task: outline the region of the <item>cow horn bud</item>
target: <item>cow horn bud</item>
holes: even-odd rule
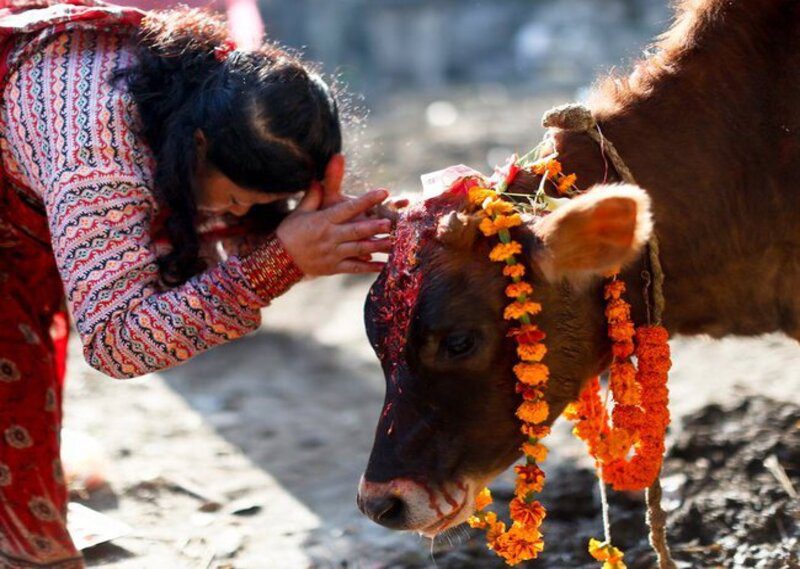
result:
[[[400,218],[400,210],[408,203],[404,201],[401,206],[392,202],[388,202],[380,204],[374,207],[370,215],[380,219],[386,219],[390,221],[392,228],[395,228]]]
[[[447,245],[454,246],[470,246],[475,239],[477,224],[477,220],[473,217],[461,212],[457,212],[453,211],[441,217],[438,224],[436,236],[438,240]]]

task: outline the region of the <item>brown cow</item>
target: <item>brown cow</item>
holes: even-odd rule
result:
[[[550,132],[550,144],[568,172],[576,172],[583,194],[547,217],[532,219],[514,237],[524,243],[538,299],[545,309],[536,320],[547,333],[551,422],[577,394],[583,382],[606,368],[610,360],[603,310],[600,274],[611,265],[630,260],[624,272],[635,322],[643,323],[642,246],[650,231],[651,216],[660,241],[667,306],[664,322],[671,334],[750,335],[780,331],[800,340],[800,20],[800,4],[794,0],[693,0],[682,3],[675,24],[658,43],[654,53],[625,78],[607,78],[596,90],[591,107],[604,135],[615,145],[643,188],[595,186],[618,179],[597,145],[586,133]],[[359,490],[359,506],[374,521],[392,528],[414,530],[431,535],[462,522],[471,513],[474,493],[518,458],[521,439],[513,409],[518,405],[511,368],[515,356],[502,317],[504,278],[486,256],[491,243],[478,235],[460,197],[448,194],[410,208],[399,221],[396,250],[366,301],[366,325],[387,379],[386,401],[377,429],[374,447]],[[531,193],[539,181],[526,174],[515,183],[514,191]]]

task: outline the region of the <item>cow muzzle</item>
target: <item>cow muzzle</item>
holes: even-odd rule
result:
[[[357,503],[360,510],[373,521],[388,528],[396,530],[416,531],[427,537],[432,537],[445,530],[464,522],[472,514],[475,490],[469,482],[460,480],[439,485],[433,485],[422,481],[405,478],[393,479],[387,482],[370,482],[362,476],[358,492]]]

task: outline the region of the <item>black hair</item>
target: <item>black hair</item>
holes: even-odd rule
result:
[[[166,228],[173,250],[159,259],[162,278],[170,286],[181,283],[206,268],[199,256],[200,240],[197,233],[196,174],[199,159],[195,133],[201,130],[207,142],[206,162],[244,188],[269,193],[293,193],[307,189],[314,180],[321,180],[330,157],[341,151],[342,139],[337,103],[331,90],[314,69],[290,53],[268,42],[256,51],[231,51],[225,20],[204,10],[180,8],[149,13],[141,25],[136,63],[116,76],[125,81],[140,116],[141,133],[156,159],[154,190],[158,203],[169,211]],[[253,207],[248,218],[279,212],[285,214],[285,207]]]

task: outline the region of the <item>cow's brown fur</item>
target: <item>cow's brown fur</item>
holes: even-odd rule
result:
[[[655,230],[660,240],[666,299],[665,323],[672,334],[749,335],[780,331],[800,340],[800,169],[800,4],[792,0],[696,0],[682,2],[675,25],[654,46],[655,53],[639,64],[629,77],[608,77],[597,86],[591,106],[604,135],[613,142],[651,200]],[[444,371],[421,365],[418,380],[432,386],[464,376],[454,387],[464,396],[448,397],[446,388],[432,405],[447,417],[430,432],[431,444],[450,441],[447,474],[434,465],[416,465],[412,476],[438,478],[459,473],[485,475],[512,461],[518,444],[510,369],[514,352],[500,347],[505,324],[499,318],[490,322],[492,352],[484,357],[493,365],[481,374],[469,374],[468,369]],[[548,334],[547,362],[552,374],[548,394],[552,421],[578,392],[583,381],[607,367],[610,358],[604,323],[601,279],[577,287],[567,281],[549,282],[536,259],[546,245],[536,231],[543,227],[539,219],[515,236],[527,244],[535,288],[544,309],[537,321]],[[422,259],[430,280],[421,296],[420,333],[409,338],[408,353],[425,353],[425,345],[438,341],[426,331],[440,314],[456,323],[479,303],[454,304],[447,295],[486,299],[489,309],[502,300],[503,279],[485,258],[485,239],[473,244],[461,234],[455,245],[442,243]],[[551,139],[566,172],[576,172],[581,190],[617,177],[596,143],[585,134],[558,132]],[[644,258],[629,265],[624,273],[636,323],[645,322],[641,272]],[[381,470],[365,473],[383,479],[404,475],[403,464],[383,463]],[[522,174],[511,191],[531,192],[539,184],[536,178]],[[481,406],[483,421],[474,413]],[[473,400],[483,398],[478,408]]]
[[[661,241],[668,308],[665,322],[672,333],[707,334],[718,337],[730,334],[752,335],[780,330],[800,340],[800,160],[800,5],[793,1],[763,0],[697,0],[684,3],[677,22],[655,47],[657,53],[638,65],[628,78],[606,78],[597,88],[592,105],[603,133],[612,140],[653,202],[656,231]],[[559,135],[558,148],[566,170],[584,170],[592,163],[596,172],[583,174],[582,187],[598,180],[602,160],[597,147],[583,135]],[[627,277],[636,280],[636,270]]]

